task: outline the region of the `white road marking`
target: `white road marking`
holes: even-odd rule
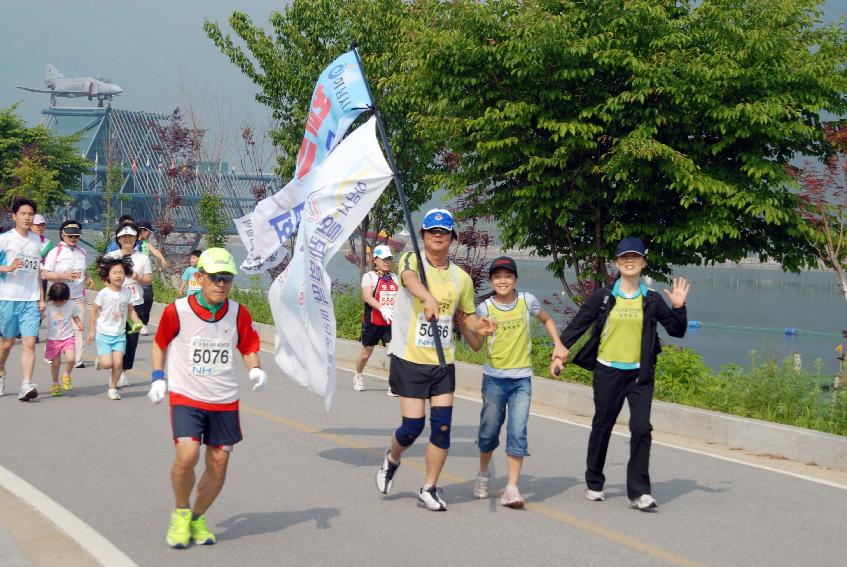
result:
[[[0,484],[11,493],[31,506],[66,534],[102,565],[124,567],[138,566],[127,555],[78,517],[32,485],[4,467],[0,466]]]

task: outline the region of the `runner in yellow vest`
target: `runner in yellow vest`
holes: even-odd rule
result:
[[[423,487],[418,491],[418,506],[431,511],[446,511],[447,506],[436,484],[445,462],[450,444],[455,377],[453,331],[453,316],[459,313],[462,327],[480,335],[490,336],[496,327],[492,321],[475,316],[473,284],[469,275],[448,259],[449,249],[456,234],[451,213],[443,209],[432,209],[425,215],[421,231],[424,248],[422,255],[423,266],[419,267],[414,254],[407,254],[400,258],[398,271],[402,285],[395,299],[392,323],[392,338],[389,348],[390,355],[389,386],[400,398],[402,423],[391,438],[391,444],[376,475],[377,489],[385,495],[390,491],[403,452],[411,446],[424,429],[425,404],[429,399],[431,433],[425,456],[426,476]],[[437,328],[448,367],[439,367],[431,321],[437,320]],[[429,289],[424,287],[419,276],[420,269],[424,269]]]
[[[517,487],[524,456],[528,456],[527,427],[531,398],[532,361],[531,320],[534,316],[541,322],[553,342],[554,348],[552,357],[566,358],[567,350],[559,339],[555,323],[543,309],[537,298],[530,293],[517,291],[515,287],[518,278],[517,265],[511,257],[502,256],[492,261],[488,269],[493,295],[477,307],[476,313],[478,317],[490,318],[497,323],[496,333],[487,338],[463,330],[463,336],[475,352],[485,348],[486,357],[483,369],[482,395],[483,400],[478,437],[480,453],[480,467],[474,487],[474,497],[482,499],[488,497],[490,476],[489,465],[494,451],[499,444],[500,431],[508,411],[507,441],[506,445],[508,476],[507,486],[500,499],[501,505],[517,509],[524,508],[525,502]]]

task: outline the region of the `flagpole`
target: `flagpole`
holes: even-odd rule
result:
[[[409,208],[407,196],[405,192],[400,174],[395,162],[390,143],[382,119],[381,114],[375,102],[362,61],[358,52],[357,43],[353,42],[351,46],[364,81],[369,96],[379,132],[385,148],[387,160],[394,176],[394,180],[403,209],[406,222],[419,269],[418,274],[424,287],[429,290],[425,269]],[[436,317],[430,321],[431,329],[434,340],[440,367],[446,368],[446,362]]]

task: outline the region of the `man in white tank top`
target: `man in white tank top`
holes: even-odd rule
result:
[[[197,545],[216,544],[216,538],[207,528],[204,515],[223,488],[230,454],[234,445],[242,439],[239,416],[238,380],[233,366],[234,350],[240,351],[255,391],[263,388],[268,375],[260,368],[260,340],[247,309],[229,298],[236,269],[231,253],[221,248],[210,248],[201,255],[197,265],[200,291],[167,306],[162,315],[152,349],[152,382],[148,397],[155,404],[161,403],[170,388],[169,398],[176,457],[172,470],[172,482],[176,505],[166,537],[168,544],[176,548],[187,548],[192,540]],[[206,468],[197,486],[193,508],[190,502],[201,443],[206,445]]]

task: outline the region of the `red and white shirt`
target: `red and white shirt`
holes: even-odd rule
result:
[[[373,296],[381,307],[387,307],[393,310],[399,287],[399,280],[396,273],[379,274],[375,271],[371,271],[364,274],[361,283],[361,287],[371,286]],[[363,318],[364,322],[379,326],[390,326],[390,323],[384,319],[381,312],[373,308],[366,302]]]
[[[229,299],[214,315],[200,304],[195,295],[180,299],[166,307],[161,318],[155,339],[156,344],[166,352],[166,373],[169,383],[171,405],[184,405],[214,411],[226,411],[238,409],[238,382],[233,368],[235,348],[244,356],[260,350],[260,338],[253,325],[252,319],[246,308]]]

